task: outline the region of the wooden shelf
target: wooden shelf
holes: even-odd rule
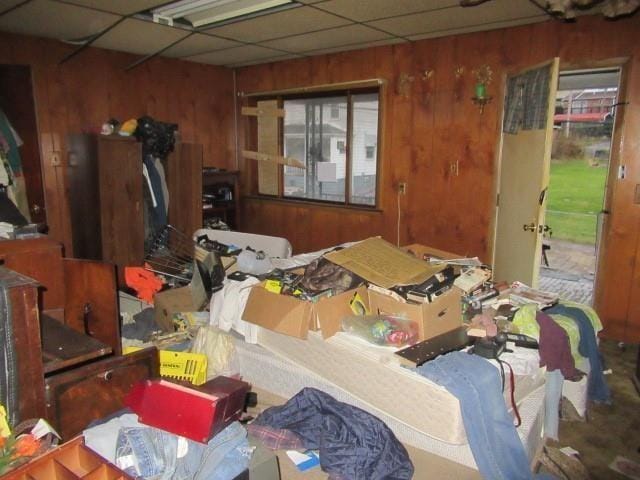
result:
[[[84,445],[84,440],[81,436],[62,445],[4,475],[2,480],[74,480],[78,479],[95,480],[126,480],[132,478],[114,465],[109,463]]]
[[[202,210],[203,222],[211,218],[217,217],[229,225],[230,229],[238,229],[239,200],[238,181],[239,171],[214,171],[207,169],[203,169],[202,191],[203,195],[203,205]]]
[[[111,354],[112,348],[96,339],[87,335],[82,334],[43,313],[41,317],[41,326],[43,365],[45,374],[53,372]]]

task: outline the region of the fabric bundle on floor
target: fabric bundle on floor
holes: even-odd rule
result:
[[[356,407],[338,401],[324,392],[311,388],[305,388],[283,405],[267,409],[250,425],[263,426],[290,431],[299,437],[304,448],[319,451],[321,468],[330,475],[331,479],[369,480],[394,479],[402,480],[412,478],[414,469],[406,450],[386,424],[374,416]]]

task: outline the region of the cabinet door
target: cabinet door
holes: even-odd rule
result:
[[[202,174],[203,152],[202,145],[184,143],[180,143],[175,146],[175,151],[167,159],[167,170],[166,175],[169,193],[169,223],[190,238],[196,230],[202,227]]]
[[[123,400],[134,384],[142,380],[157,377],[159,373],[158,352],[154,347],[123,356],[116,356],[45,378],[46,389],[47,418],[62,436],[66,440],[78,434],[90,423],[123,408]]]
[[[121,354],[120,327],[120,322],[117,303],[115,272],[114,266],[107,263],[87,260],[73,259],[63,259],[67,295],[65,301],[65,323],[75,330],[95,338],[111,346],[112,350],[115,354]]]
[[[142,204],[143,192],[142,158],[141,145],[133,139],[104,137],[99,139],[98,148],[101,227],[102,251],[102,259],[113,263],[117,266],[118,283],[124,286],[124,267],[130,265],[142,266],[144,255],[144,233]]]
[[[69,200],[69,206],[73,252],[67,252],[67,255],[77,258],[100,260],[102,255],[100,216],[100,194],[98,181],[97,140],[95,135],[81,134],[70,134],[67,139],[68,165],[66,172]]]

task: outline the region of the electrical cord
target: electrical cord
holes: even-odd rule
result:
[[[509,379],[510,377],[510,402],[514,412],[517,422],[514,426],[518,427],[522,424],[522,420],[515,402],[515,378],[512,366],[507,362],[503,360],[498,359],[498,361],[502,366],[502,363],[506,364],[509,368],[510,374]]]
[[[401,194],[399,189],[398,188],[397,197],[397,247],[400,247],[400,231],[401,217],[400,198]]]

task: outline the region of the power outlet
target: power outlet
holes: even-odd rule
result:
[[[400,182],[398,185],[398,192],[402,195],[406,195],[407,191],[407,183],[405,182]]]

